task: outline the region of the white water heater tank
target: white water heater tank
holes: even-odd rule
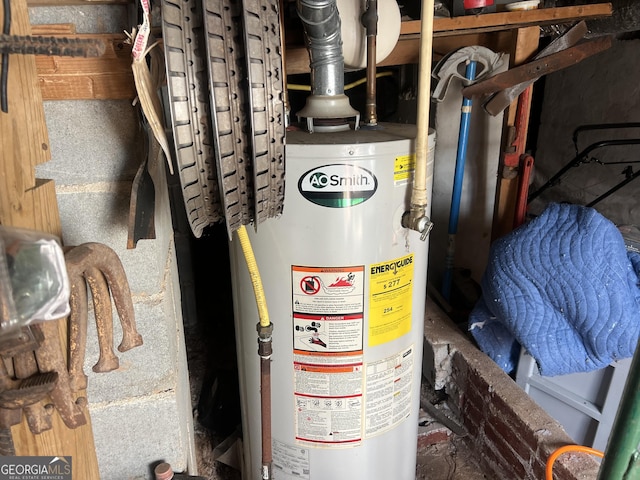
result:
[[[286,189],[283,215],[248,230],[264,289],[270,319],[274,326],[271,370],[273,478],[277,480],[415,480],[422,356],[423,326],[426,294],[428,241],[420,240],[420,233],[401,227],[401,218],[409,205],[415,156],[415,126],[382,124],[376,129],[328,133],[287,132],[286,154]],[[243,423],[244,480],[261,479],[260,373],[256,326],[259,321],[253,288],[239,243],[235,237],[230,244]],[[427,185],[431,188],[435,133],[431,131]]]

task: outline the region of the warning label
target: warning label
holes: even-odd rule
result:
[[[323,353],[348,352],[361,353],[363,340],[363,314],[345,315],[325,315],[321,316],[302,314],[294,314],[293,318],[294,332],[294,351],[299,352],[318,352]]]
[[[293,333],[295,418],[296,440],[328,448],[358,445],[362,438],[362,422],[364,373],[363,368],[364,316],[364,265],[341,267],[314,267],[292,266]]]
[[[364,290],[364,266],[341,267],[337,268],[307,267],[292,266],[293,306],[293,313],[307,313],[319,315],[345,314],[360,313],[364,310],[363,294]]]
[[[414,256],[412,254],[407,256],[378,264],[372,264],[370,268],[370,295],[368,345],[373,346],[394,340],[407,333],[411,330],[412,318],[412,292],[414,270],[413,261]]]
[[[339,446],[356,446],[362,441],[362,395],[346,397],[319,397],[295,395],[296,411],[296,440],[311,443],[318,446],[334,447]]]
[[[394,182],[407,181],[411,177],[415,169],[416,157],[415,153],[410,155],[405,155],[396,157],[394,163]]]
[[[370,437],[384,432],[391,429],[410,415],[411,405],[411,387],[414,364],[414,350],[412,345],[397,355],[375,362],[367,363],[366,368],[366,404],[365,409],[366,413],[365,436]]]

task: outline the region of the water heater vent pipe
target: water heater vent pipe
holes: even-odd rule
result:
[[[343,119],[356,118],[356,128],[358,128],[360,113],[351,107],[348,97],[344,93],[344,60],[342,51],[341,24],[336,0],[297,0],[297,12],[302,22],[305,36],[305,42],[309,53],[311,74],[311,95],[307,98],[305,107],[297,113],[298,118],[307,118],[308,131],[323,130],[315,126],[313,119]],[[330,127],[324,127],[325,131],[331,131],[348,129],[350,125],[346,121],[339,125],[334,124]]]
[[[403,226],[420,232],[423,240],[427,237],[433,225],[426,213],[427,203],[427,170],[429,127],[429,114],[431,94],[430,87],[433,40],[433,22],[434,0],[422,0],[421,12],[421,39],[419,53],[419,71],[417,116],[416,163],[409,211],[404,214],[402,222]]]

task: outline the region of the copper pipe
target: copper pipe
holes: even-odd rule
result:
[[[369,125],[377,125],[377,121],[376,86],[376,48],[377,38],[375,35],[367,36],[367,82],[366,105],[366,118],[365,123]]]
[[[267,480],[271,479],[272,457],[271,412],[271,372],[270,367],[272,351],[272,341],[273,323],[266,326],[258,323],[257,327],[258,337],[258,353],[260,357],[260,378],[261,412],[262,456],[262,465],[261,480]]]
[[[263,479],[271,479],[272,452],[271,431],[271,373],[270,366],[271,362],[270,358],[261,357],[261,404],[262,426],[262,457]],[[269,348],[271,348],[271,341],[269,341]]]
[[[365,124],[370,125],[377,125],[376,100],[376,63],[377,33],[378,15],[377,0],[368,0],[366,11],[361,15],[361,24],[366,28],[367,46],[367,63],[366,67],[367,73],[366,114]]]

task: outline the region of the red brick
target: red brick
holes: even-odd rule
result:
[[[530,459],[534,456],[534,452],[523,443],[520,440],[514,432],[507,428],[502,428],[506,424],[499,422],[489,422],[485,425],[484,430],[486,437],[502,450],[507,449],[512,450],[522,463],[528,466]]]
[[[529,426],[518,417],[514,416],[512,411],[508,410],[506,411],[501,410],[490,420],[493,426],[509,443],[522,445],[522,449],[517,450],[522,453],[524,459],[529,454],[524,451],[531,452],[536,452],[538,445],[538,439],[533,431],[530,430]]]
[[[452,433],[448,428],[444,427],[434,429],[430,430],[424,433],[419,433],[418,438],[418,448],[430,446],[435,444],[449,441],[451,437]]]
[[[496,463],[496,470],[502,472],[497,478],[508,480],[528,479],[527,473],[524,467],[513,453],[508,450],[502,450],[498,448],[493,448],[487,445],[487,447],[482,453]]]

